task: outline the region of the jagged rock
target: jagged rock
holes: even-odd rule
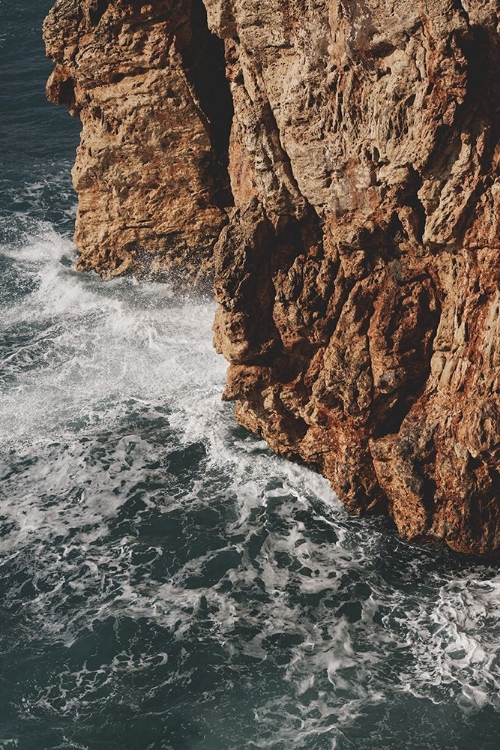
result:
[[[498,0],[431,0],[422,5],[406,0],[365,0],[351,4],[341,0],[265,0],[205,0],[210,30],[223,40],[234,108],[229,147],[229,176],[234,205],[222,220],[205,226],[210,247],[215,239],[215,290],[220,305],[215,324],[215,344],[231,363],[225,397],[237,401],[236,416],[245,427],[264,436],[273,450],[307,462],[326,475],[350,512],[387,511],[405,539],[444,541],[455,550],[482,555],[500,552],[500,179],[500,5]],[[66,65],[77,34],[68,27],[60,39],[60,66]],[[198,132],[199,115],[193,107],[183,120],[186,131]],[[78,101],[96,96],[91,85],[77,78]],[[67,87],[65,73],[56,71],[53,86]],[[145,123],[130,110],[126,120],[141,129]],[[144,26],[144,49],[158,37]],[[155,107],[171,110],[154,87]],[[149,14],[168,4],[157,2],[144,6]],[[200,184],[213,184],[199,171],[193,171]],[[173,117],[165,114],[165,139]]]
[[[231,201],[227,176],[227,147],[231,102],[225,79],[222,42],[209,33],[201,0],[180,3],[169,0],[148,3],[114,0],[58,0],[43,25],[47,53],[57,64],[46,88],[50,100],[67,106],[72,114],[81,117],[82,135],[72,176],[79,200],[75,239],[80,254],[79,268],[97,270],[104,277],[133,272],[193,285],[212,273],[212,248],[227,218],[224,208]]]

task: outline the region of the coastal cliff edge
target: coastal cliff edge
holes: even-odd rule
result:
[[[73,173],[79,204],[75,238],[81,269],[93,269],[106,278],[127,272],[197,287],[214,279],[216,299],[215,346],[230,361],[225,398],[235,401],[238,422],[264,437],[273,451],[311,465],[327,477],[350,513],[385,512],[392,517],[400,534],[408,540],[441,541],[460,552],[492,556],[500,551],[500,7],[498,0],[365,0],[351,4],[341,0],[203,0],[153,0],[58,0],[43,25],[47,54],[57,63],[47,86],[48,97],[82,119],[82,137]]]

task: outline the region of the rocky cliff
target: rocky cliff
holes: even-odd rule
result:
[[[200,0],[182,3],[166,0],[144,3],[115,0],[58,0],[43,25],[47,53],[57,64],[47,86],[48,99],[67,106],[71,114],[81,117],[82,134],[72,178],[79,198],[75,240],[80,253],[79,268],[96,270],[105,278],[129,272],[174,280],[191,286],[211,275],[213,246],[227,220],[226,207],[232,203],[227,172],[227,150],[232,104],[224,70],[223,43],[208,31],[205,12]]]
[[[125,270],[166,273],[181,259],[193,279],[213,256],[218,309],[215,326],[215,344],[230,362],[225,398],[236,400],[238,420],[247,428],[264,436],[273,450],[314,466],[328,478],[350,512],[385,511],[406,539],[444,541],[455,550],[487,555],[500,551],[500,177],[500,3],[496,0],[357,0],[265,0],[205,0],[206,13],[197,2],[59,0],[44,26],[48,52],[58,62],[48,87],[50,97],[80,114],[84,129],[74,174],[80,201],[76,240],[82,254],[80,264],[108,275]],[[220,71],[223,55],[232,103]]]

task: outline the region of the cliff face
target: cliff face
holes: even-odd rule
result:
[[[224,73],[223,43],[209,33],[201,0],[178,2],[167,0],[144,3],[115,0],[58,0],[43,25],[47,54],[57,62],[47,86],[48,98],[65,106],[82,121],[81,143],[72,176],[79,200],[75,240],[80,253],[79,268],[96,270],[106,278],[130,271],[193,285],[212,273],[212,248],[227,218],[224,208],[231,200],[227,176],[227,140],[229,134],[231,99]]]
[[[230,107],[220,108],[218,126],[189,90],[181,50],[179,12],[187,29],[192,8],[189,4],[110,2],[101,18],[84,34],[87,2],[60,0],[46,25],[49,53],[59,61],[48,91],[81,113],[85,133],[74,171],[81,204],[76,242],[91,213],[97,242],[82,263],[102,269],[108,231],[119,246],[128,247],[128,229],[115,223],[113,211],[129,214],[121,183],[136,186],[132,243],[147,236],[155,253],[173,225],[178,237],[200,238],[175,247],[215,247],[216,345],[231,363],[225,397],[237,401],[237,417],[244,426],[264,436],[273,450],[311,464],[326,475],[350,512],[388,511],[404,538],[442,540],[458,551],[486,554],[500,550],[500,236],[500,4],[495,0],[365,0],[351,4],[340,0],[270,0],[257,4],[242,0],[205,0],[210,30],[223,40],[234,109],[229,146],[229,176],[233,206],[218,197],[227,180],[221,143],[216,149],[213,136],[231,116]],[[149,151],[149,166],[157,176],[155,209],[149,209],[149,186],[138,167],[146,143],[161,138],[165,148]],[[124,57],[101,53],[108,36],[129,48],[130,67],[122,80],[111,82]],[[121,87],[136,81],[144,108],[157,113],[151,122],[129,96],[115,99]],[[70,5],[79,9],[77,32],[56,11]],[[104,102],[113,102],[114,130],[107,132]],[[204,194],[203,208],[185,198],[194,190]],[[166,94],[165,80],[178,82],[173,102]],[[128,17],[150,19],[129,33]]]

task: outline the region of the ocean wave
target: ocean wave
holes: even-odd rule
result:
[[[499,575],[495,569],[471,565],[448,553],[403,545],[383,519],[349,519],[322,477],[270,454],[262,442],[235,425],[232,407],[220,401],[227,364],[211,349],[212,300],[174,296],[167,286],[118,279],[104,286],[94,274],[75,274],[73,243],[44,223],[19,246],[2,246],[0,256],[16,273],[15,292],[2,314],[1,489],[0,580],[4,610],[14,624],[6,633],[26,661],[21,714],[30,723],[70,720],[80,726],[60,747],[85,746],[85,722],[93,720],[92,736],[106,742],[94,725],[100,715],[118,727],[122,709],[136,717],[120,747],[140,747],[138,716],[153,716],[147,747],[162,747],[160,736],[173,738],[171,747],[236,748],[397,748],[405,741],[404,717],[410,714],[420,747],[468,747],[455,727],[494,726],[498,709]]]

